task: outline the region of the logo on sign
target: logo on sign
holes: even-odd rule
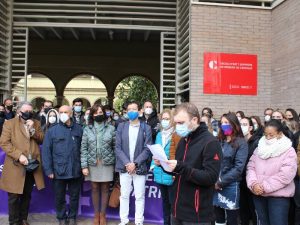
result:
[[[208,64],[210,69],[217,69],[218,68],[217,63],[217,61],[216,60],[212,60],[208,62],[210,63]]]

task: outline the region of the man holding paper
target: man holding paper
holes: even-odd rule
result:
[[[184,103],[177,106],[175,112],[174,120],[176,124],[176,133],[182,137],[177,147],[175,160],[168,160],[167,163],[173,173],[176,177],[173,185],[174,197],[172,204],[172,225],[210,225],[214,220],[214,212],[213,201],[214,185],[218,178],[219,174],[222,156],[222,150],[220,145],[216,138],[209,132],[205,123],[200,123],[200,116],[197,107],[191,103]],[[157,165],[161,163],[157,160],[155,160]]]

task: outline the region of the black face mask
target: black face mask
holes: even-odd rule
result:
[[[94,116],[94,120],[99,123],[100,123],[106,120],[106,119],[105,115],[96,115],[98,116]]]
[[[12,111],[13,107],[13,105],[8,105],[10,106],[6,106],[6,108],[8,111]]]
[[[49,108],[45,108],[44,111],[46,114],[52,109],[51,107]]]
[[[5,112],[4,111],[0,111],[0,118],[6,117],[5,116]]]
[[[31,112],[21,112],[21,118],[22,118],[26,121],[30,119],[32,119],[33,115],[33,113]]]

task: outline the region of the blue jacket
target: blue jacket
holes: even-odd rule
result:
[[[221,143],[223,154],[223,159],[221,165],[221,170],[219,178],[218,183],[220,187],[224,187],[228,185],[233,182],[241,181],[243,172],[248,156],[248,145],[245,139],[243,138],[237,138],[232,146],[232,144],[231,143],[223,142]]]
[[[151,167],[154,167],[153,171],[154,177],[154,181],[159,184],[167,185],[169,186],[173,184],[173,176],[170,175],[164,172],[162,168],[160,166],[156,166],[154,163],[152,160]],[[170,139],[164,148],[166,154],[169,160],[170,156],[170,152],[171,138]],[[155,144],[159,144],[162,145],[162,136],[161,132],[159,132],[156,137],[156,139]]]
[[[151,153],[147,146],[152,144],[152,138],[151,127],[144,122],[140,122],[140,126],[138,134],[136,146],[134,156],[134,161],[137,165],[136,171],[138,175],[146,175],[148,171],[147,166],[147,161],[150,157]],[[129,146],[129,121],[119,124],[116,135],[116,147],[115,151],[116,159],[116,166],[115,170],[118,172],[125,173],[126,171],[125,165],[130,163]]]
[[[82,127],[78,124],[72,122],[71,126],[68,126],[60,122],[60,123],[51,127],[46,134],[43,144],[42,149],[42,162],[44,171],[46,175],[54,174],[54,179],[65,179],[78,178],[82,176],[81,168],[80,153],[80,148],[82,136]]]

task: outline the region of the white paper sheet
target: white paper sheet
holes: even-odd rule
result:
[[[164,150],[160,144],[156,144],[154,145],[147,145],[147,146],[150,150],[153,156],[153,158],[159,160],[161,165],[164,169],[165,171],[172,172],[168,164],[167,163],[168,158],[167,157]]]

